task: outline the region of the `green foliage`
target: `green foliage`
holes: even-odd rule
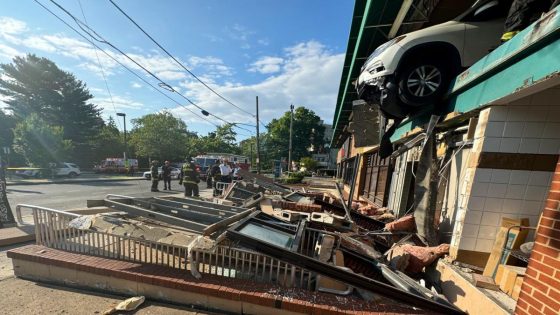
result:
[[[11,146],[11,145],[13,141],[13,137],[12,130],[15,125],[15,120],[13,116],[11,115],[7,115],[4,111],[0,109],[0,147],[2,147]]]
[[[49,163],[56,162],[62,162],[68,151],[72,149],[72,141],[63,139],[63,128],[59,126],[51,126],[45,123],[37,114],[34,113],[29,115],[26,119],[17,124],[13,131],[14,135],[14,150],[23,155],[29,164],[41,167],[48,167]]]
[[[193,135],[187,131],[187,125],[180,119],[175,117],[170,113],[166,111],[160,113],[144,115],[140,118],[132,120],[133,128],[130,134],[130,143],[135,149],[138,155],[152,158],[158,160],[168,160],[179,161],[184,159],[186,155],[192,155],[195,150],[193,139]]]
[[[240,154],[241,152],[240,147],[235,143],[237,134],[234,130],[232,124],[226,124],[216,128],[216,132],[210,132],[207,136],[203,136],[198,138],[194,141],[198,150],[198,153],[207,153],[214,152],[225,153]]]
[[[321,123],[320,117],[316,115],[313,111],[303,107],[297,107],[294,112],[292,143],[292,158],[295,162],[303,157],[308,156],[310,152],[319,149],[324,143],[324,127]],[[283,116],[278,119],[273,119],[267,126],[268,132],[264,140],[263,146],[269,155],[277,159],[288,156],[289,140],[290,136],[289,132],[290,126],[290,112],[288,111]]]
[[[310,157],[305,157],[300,159],[300,166],[302,166],[306,168],[306,170],[310,171],[314,171],[317,169],[318,163],[317,161]]]
[[[4,96],[8,109],[12,111],[16,120],[20,122],[33,113],[46,124],[52,126],[61,126],[63,131],[62,138],[72,141],[74,148],[67,159],[80,163],[88,159],[92,154],[91,140],[96,137],[103,122],[100,116],[100,109],[89,102],[92,97],[85,84],[70,73],[62,70],[53,62],[48,59],[29,54],[23,57],[14,57],[12,64],[0,64],[0,95]]]
[[[91,143],[94,153],[95,151],[94,157],[95,161],[99,161],[108,157],[122,157],[124,150],[124,135],[118,129],[113,118],[109,116],[109,119],[106,125],[100,128],[99,132],[96,136]],[[129,148],[128,157],[132,157],[132,155]]]
[[[290,173],[289,176],[284,179],[284,182],[287,184],[294,184],[301,183],[304,177],[305,177],[305,173],[303,172],[293,172],[295,173]]]

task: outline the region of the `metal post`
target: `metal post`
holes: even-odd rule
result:
[[[350,190],[348,202],[348,208],[352,209],[353,195],[354,195],[357,178],[360,162],[361,154],[357,154],[355,158],[354,165],[354,171],[352,175],[352,179],[350,185]]]
[[[4,162],[0,159],[0,228],[11,227],[16,225],[13,214],[11,210],[9,202],[7,198],[6,187],[5,171],[5,167]]]
[[[127,154],[126,153],[127,149],[127,145],[126,128],[126,114],[124,113],[117,113],[117,116],[123,117],[124,127],[124,150],[123,154],[125,166],[128,166]]]
[[[291,172],[292,168],[292,140],[293,120],[293,111],[294,107],[292,103],[290,106],[290,121],[289,138],[289,142],[288,161],[288,174]]]
[[[257,153],[256,158],[257,174],[260,174],[260,169],[261,171],[260,164],[260,154],[259,135],[259,107],[258,96],[256,96],[256,155]]]
[[[250,171],[253,167],[253,143],[251,142],[249,143],[250,147]]]

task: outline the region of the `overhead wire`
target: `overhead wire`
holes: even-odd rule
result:
[[[183,108],[190,112],[197,117],[217,127],[221,127],[220,126],[212,122],[193,111],[168,95],[164,93],[144,78],[131,69],[113,56],[101,48],[91,40],[81,33],[75,28],[69,24],[63,19],[55,13],[37,0],[33,0],[38,4],[72,30],[87,41],[93,46],[97,48],[110,58],[116,62],[121,66],[127,70],[146,84],[153,88],[156,91]]]
[[[177,59],[166,49],[140,26],[135,20],[131,17],[121,8],[112,0],[109,0],[118,11],[119,11],[127,18],[142,32],[155,44],[163,51],[183,69],[209,90],[220,98],[236,108],[254,117],[255,115],[240,107],[235,104],[226,98],[216,91],[206,83],[203,81],[190,70],[182,63]]]
[[[170,85],[164,81],[155,74],[149,70],[113,44],[104,38],[89,26],[85,24],[79,19],[70,12],[55,1],[51,0],[50,1],[72,19],[75,20],[74,21],[82,31],[91,36],[94,40],[105,44],[109,46],[121,54],[142,69],[151,76],[155,79],[160,82],[158,85],[163,88],[169,91],[177,94],[191,104],[201,110],[201,111],[205,116],[209,115],[225,123],[229,123],[229,122],[218,116],[207,111],[182,94],[177,91]],[[97,38],[90,33],[91,32],[97,36]],[[87,28],[87,30],[83,28]],[[244,129],[248,131],[250,130]]]
[[[105,83],[106,88],[109,95],[112,106],[116,116],[117,115],[118,115],[116,108],[111,91],[109,87],[108,82],[106,78],[104,69],[100,60],[97,50],[97,48],[94,49],[98,65],[101,71],[102,77]],[[88,23],[80,0],[77,0],[78,3],[83,17],[86,24]],[[120,120],[116,119],[117,123],[119,127],[120,130],[121,126]]]

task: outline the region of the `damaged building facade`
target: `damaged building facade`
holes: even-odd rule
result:
[[[406,32],[431,25],[461,12],[458,4],[455,13],[442,1],[429,8],[420,6],[428,2],[406,1],[388,4],[383,1],[357,1],[333,124],[335,130],[331,146],[339,149],[337,157],[337,176],[344,184],[344,191],[355,200],[366,201],[377,208],[387,208],[397,219],[411,213],[415,218],[419,234],[431,245],[450,244],[449,259],[495,279],[499,264],[513,264],[527,267],[526,263],[508,256],[519,249],[519,243],[535,241],[535,249],[530,257],[523,284],[519,283],[513,304],[502,310],[521,314],[554,313],[560,311],[559,304],[546,296],[558,296],[559,256],[558,176],[557,171],[560,148],[560,47],[558,43],[558,8],[549,12],[510,41],[499,46],[455,78],[442,102],[426,108],[415,109],[404,120],[387,118],[379,114],[375,106],[359,100],[355,85],[366,58],[383,42]],[[454,303],[470,314],[481,310],[467,306],[475,300],[471,297]],[[422,23],[413,22],[420,13],[427,20]],[[505,246],[496,245],[505,238],[504,228],[507,232]],[[442,282],[446,273],[440,272]],[[524,293],[536,294],[538,298]]]

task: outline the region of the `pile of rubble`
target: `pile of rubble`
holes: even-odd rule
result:
[[[199,264],[212,264],[210,268],[226,270],[229,276],[242,277],[247,273],[244,260],[238,265],[239,254],[232,255],[231,249],[247,250],[256,255],[256,262],[249,257],[248,266],[261,281],[274,281],[284,287],[298,287],[337,295],[358,297],[370,301],[389,301],[439,313],[462,313],[438,293],[438,289],[423,276],[424,269],[449,251],[447,244],[431,248],[417,233],[413,215],[395,220],[391,211],[358,202],[346,202],[338,185],[329,190],[308,191],[304,189],[296,190],[278,184],[263,176],[244,172],[244,180],[233,183],[224,189],[221,196],[207,200],[172,197],[138,198],[110,195],[104,200],[88,201],[89,206],[105,206],[119,212],[92,216],[90,222],[78,228],[98,230],[188,247],[192,268],[199,270]],[[203,253],[199,261],[190,251]],[[191,273],[199,278],[204,276],[191,269]]]

